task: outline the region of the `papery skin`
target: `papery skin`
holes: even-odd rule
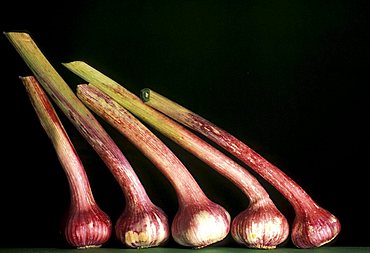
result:
[[[301,210],[295,218],[293,223],[292,230],[291,239],[295,246],[306,249],[319,247],[330,242],[338,235],[341,230],[341,225],[338,219],[331,213],[325,209],[315,205],[314,208],[304,209],[306,210]]]
[[[115,226],[116,236],[123,244],[131,248],[145,248],[154,247],[165,244],[170,237],[169,224],[167,216],[163,210],[154,205],[147,205],[144,207],[134,208],[137,210],[133,210],[130,208],[126,208],[117,221]]]
[[[284,215],[277,209],[270,205],[254,204],[239,214],[233,219],[231,227],[231,234],[235,241],[250,248],[268,249],[272,249],[286,241],[289,235],[289,225]]]
[[[64,234],[65,238],[69,245],[74,247],[81,248],[101,247],[105,243],[108,241],[111,236],[112,230],[112,224],[110,219],[97,205],[93,204],[88,208],[81,209],[76,205],[71,205],[66,218],[66,222],[64,225]]]
[[[195,248],[202,248],[220,241],[224,239],[229,234],[231,219],[229,214],[222,206],[210,201],[206,203],[199,204],[195,203],[184,207],[180,207],[179,210],[175,216],[171,228],[173,238],[178,244]]]

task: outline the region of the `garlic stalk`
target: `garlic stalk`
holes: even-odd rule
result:
[[[33,76],[20,77],[21,78],[31,103],[36,112],[42,126],[51,141],[67,177],[70,189],[71,203],[65,219],[63,234],[68,244],[73,247],[82,248],[100,247],[109,240],[112,232],[112,224],[108,215],[100,209],[95,200],[85,171],[82,163],[64,127],[50,101],[40,85]]]

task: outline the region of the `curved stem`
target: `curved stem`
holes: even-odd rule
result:
[[[193,177],[181,162],[166,145],[135,117],[129,112],[95,87],[86,85],[77,85],[77,96],[91,109],[105,120],[115,127],[118,131],[128,138],[143,154],[151,160],[156,167],[160,169],[163,174],[167,177],[176,190],[178,198],[182,205],[186,203],[203,201],[207,198]]]
[[[5,34],[17,51],[34,74],[37,79],[45,90],[51,97],[57,105],[98,154],[115,177],[122,189],[126,199],[126,203],[132,205],[136,205],[149,200],[145,190],[130,164],[117,146],[108,134],[91,113],[76,96],[68,85],[49,62],[35,43],[29,34],[21,32],[10,32]],[[130,184],[124,182],[131,182]]]
[[[30,100],[39,118],[40,122],[52,143],[57,154],[59,160],[66,174],[70,189],[71,199],[72,205],[80,209],[86,209],[95,204],[95,203],[89,182],[82,163],[75,149],[58,116],[46,95],[36,80],[33,76],[20,77],[20,78],[25,87]]]
[[[253,175],[243,168],[238,164],[218,150],[176,122],[143,103],[140,98],[136,96],[116,82],[85,63],[80,61],[72,62],[63,64],[73,72],[114,99],[120,104],[136,116],[144,121],[175,142],[179,144],[185,149],[192,153],[207,164],[229,179],[245,193],[251,202],[256,202],[260,199],[269,199],[269,195],[266,191]]]
[[[146,104],[198,132],[204,135],[217,144],[238,158],[254,170],[279,190],[288,200],[296,211],[301,210],[303,206],[305,210],[310,207],[315,203],[312,199],[302,188],[283,172],[260,155],[244,143],[226,131],[191,111],[150,89],[146,88],[141,90],[141,98]]]

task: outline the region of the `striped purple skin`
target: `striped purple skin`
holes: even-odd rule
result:
[[[117,239],[126,246],[132,248],[146,248],[159,246],[167,242],[170,236],[169,225],[167,217],[163,210],[153,204],[147,205],[138,205],[134,208],[126,208],[117,221],[115,225],[115,231]]]
[[[272,249],[286,241],[289,235],[289,226],[284,215],[277,209],[268,203],[256,203],[237,215],[232,221],[231,230],[231,234],[235,241],[250,248]]]
[[[292,228],[292,233],[291,238],[293,243],[299,248],[304,248],[306,249],[319,247],[332,241],[339,233],[341,229],[341,225],[338,219],[332,214],[328,211],[316,205],[314,207],[308,208],[299,213],[295,218]]]
[[[230,230],[230,226],[231,218],[228,212],[221,206],[209,200],[205,199],[204,201],[196,203],[190,203],[186,206],[180,204],[179,210],[176,214],[172,223],[172,236],[177,243],[183,246],[186,246],[194,248],[202,248],[223,240],[228,234]]]
[[[92,203],[90,206],[82,208],[72,204],[69,210],[64,227],[64,232],[65,238],[69,245],[73,247],[82,248],[99,247],[110,239],[112,231],[112,224],[110,219],[96,204]]]

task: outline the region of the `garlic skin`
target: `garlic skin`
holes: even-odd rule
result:
[[[225,209],[219,205],[211,201],[207,201],[206,203],[196,203],[189,205],[181,205],[173,220],[171,228],[173,238],[179,245],[195,248],[202,248],[220,241],[224,239],[228,234],[230,230],[231,217]]]
[[[319,247],[323,245],[328,243],[337,237],[341,229],[341,225],[338,219],[332,214],[328,211],[320,207],[315,204],[313,208],[309,208],[301,210],[297,214],[293,222],[291,238],[293,243],[296,247],[306,249]]]
[[[267,249],[273,249],[287,239],[289,235],[289,225],[285,217],[275,206],[268,203],[252,203],[248,208],[240,213],[233,219],[231,227],[231,233],[234,240],[238,243],[246,246],[250,248]]]
[[[162,209],[154,205],[148,205],[141,207],[126,208],[117,221],[115,227],[116,236],[125,246],[132,248],[147,248],[162,245],[167,242],[170,235],[169,225],[167,216]]]
[[[75,247],[80,249],[87,248],[95,248],[99,247],[110,239],[112,231],[112,224],[110,219],[107,214],[102,211],[96,204],[93,203],[89,206],[84,208],[80,208],[76,205],[72,204],[69,209],[65,220],[64,227],[64,235],[66,240],[70,246]]]

